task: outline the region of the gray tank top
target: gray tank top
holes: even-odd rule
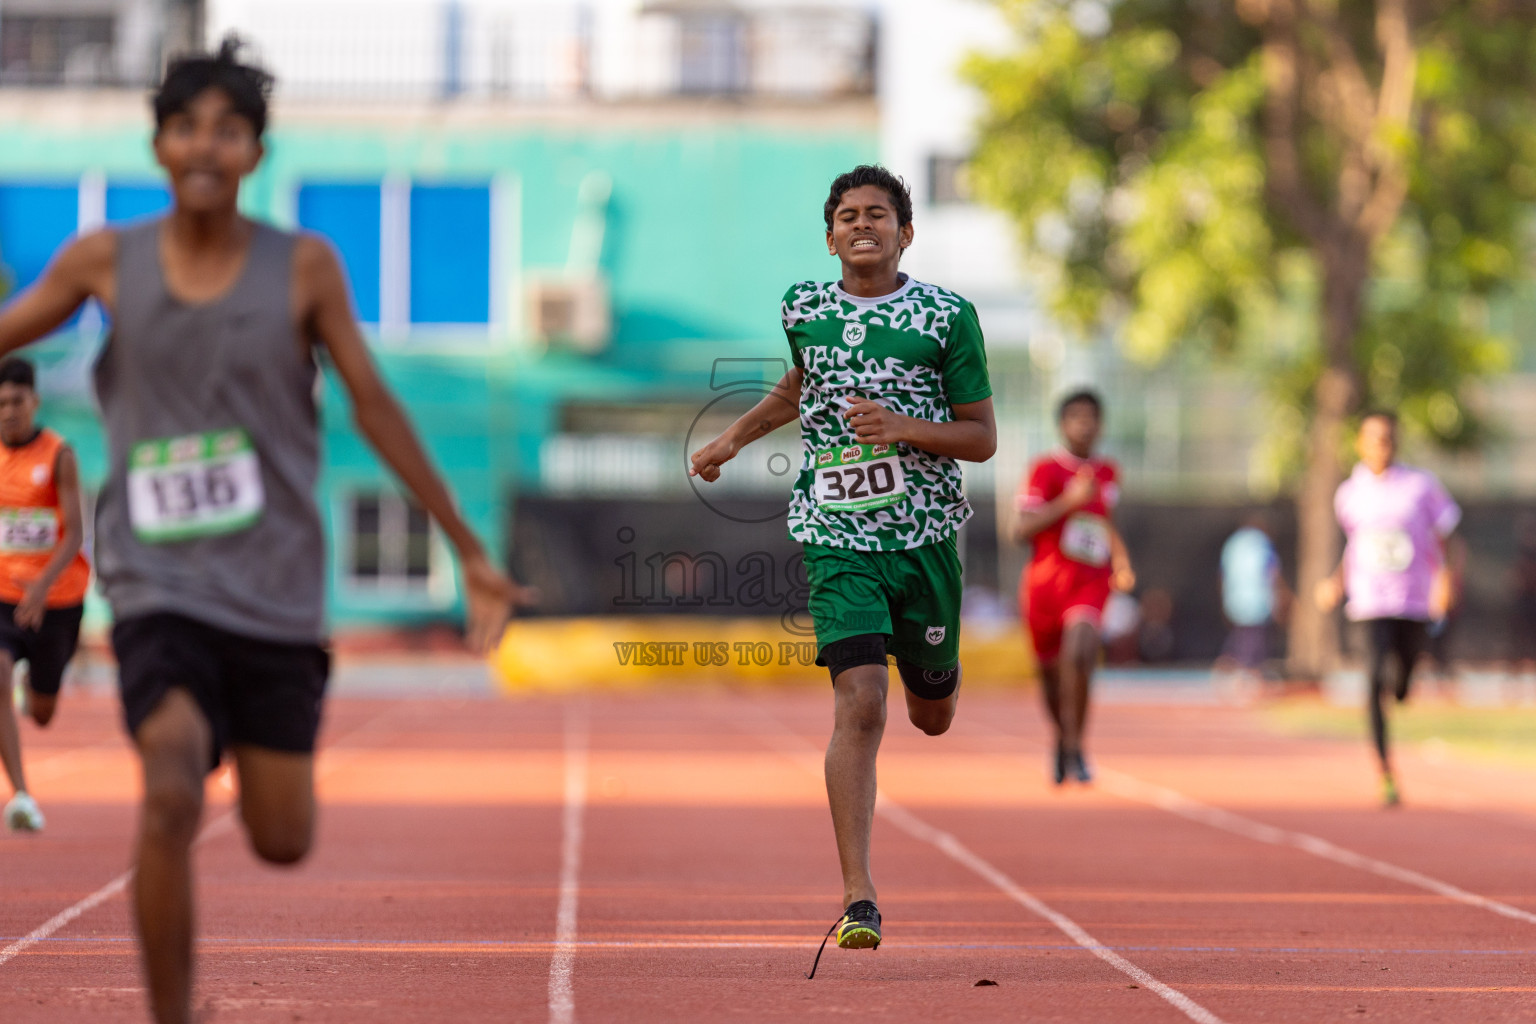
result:
[[[310,644],[324,637],[325,544],[315,493],[320,460],[315,395],[317,366],[293,324],[290,288],[294,235],[257,223],[243,271],[225,295],[207,304],[187,305],[168,294],[159,257],[160,219],[119,231],[117,260],[117,307],[108,339],[94,369],[95,387],[109,441],[109,474],[97,504],[95,562],[102,587],[117,619],[169,611],[251,638]]]

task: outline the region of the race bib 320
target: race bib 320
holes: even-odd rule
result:
[[[842,447],[819,450],[814,454],[815,494],[817,502],[822,508],[838,511],[863,511],[884,507],[904,500],[907,495],[907,481],[896,446],[886,444],[867,444],[853,443]]]

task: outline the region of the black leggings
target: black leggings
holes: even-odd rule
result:
[[[1400,703],[1408,696],[1414,666],[1427,643],[1427,624],[1421,621],[1397,618],[1381,618],[1362,621],[1368,653],[1368,705],[1373,741],[1384,769],[1388,764],[1388,741],[1383,702],[1389,693]],[[1395,671],[1389,675],[1388,665],[1395,661]]]

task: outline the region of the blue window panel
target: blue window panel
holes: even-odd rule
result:
[[[490,313],[490,263],[491,243],[490,190],[488,186],[416,186],[411,191],[410,230],[411,320],[416,323],[488,323]]]
[[[171,204],[170,192],[164,185],[156,183],[144,184],[125,184],[109,183],[106,190],[105,209],[106,220],[110,223],[115,223],[149,217],[160,214],[168,210]]]
[[[350,283],[359,319],[368,323],[377,323],[380,315],[380,266],[381,244],[380,211],[381,196],[379,184],[355,184],[303,184],[298,194],[298,218],[300,226],[326,236],[337,249]]]
[[[0,263],[9,271],[10,283],[16,291],[26,287],[39,277],[58,248],[78,231],[79,200],[77,184],[0,184]]]

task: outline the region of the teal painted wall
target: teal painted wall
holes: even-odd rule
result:
[[[517,124],[396,128],[351,123],[278,125],[269,135],[267,158],[245,186],[241,205],[253,215],[291,224],[294,192],[302,182],[373,181],[395,174],[421,182],[484,181],[495,175],[515,175],[521,186],[520,267],[531,272],[565,265],[581,180],[595,170],[613,181],[601,262],[611,286],[615,336],[608,350],[596,357],[539,353],[524,346],[515,331],[496,339],[485,329],[423,330],[377,351],[383,367],[478,533],[501,555],[512,493],[537,482],[539,445],[557,424],[561,404],[573,400],[636,401],[701,392],[717,355],[781,355],[778,301],[787,283],[832,272],[822,240],[821,204],[831,177],[857,163],[874,160],[878,145],[872,122],[799,131],[740,120],[641,129]],[[344,555],[343,503],[350,490],[388,487],[389,476],[351,426],[345,397],[329,372],[322,402],[326,461],[320,497],[332,534],[330,596],[333,624],[341,628],[438,620],[458,612],[454,595],[364,594],[348,590],[337,570]],[[87,172],[101,172],[114,184],[157,181],[146,121],[112,127],[11,122],[0,126],[0,181],[74,181]],[[37,347],[47,419],[77,445],[88,487],[100,481],[105,465],[103,441],[87,393],[85,367],[97,339],[64,334]]]

